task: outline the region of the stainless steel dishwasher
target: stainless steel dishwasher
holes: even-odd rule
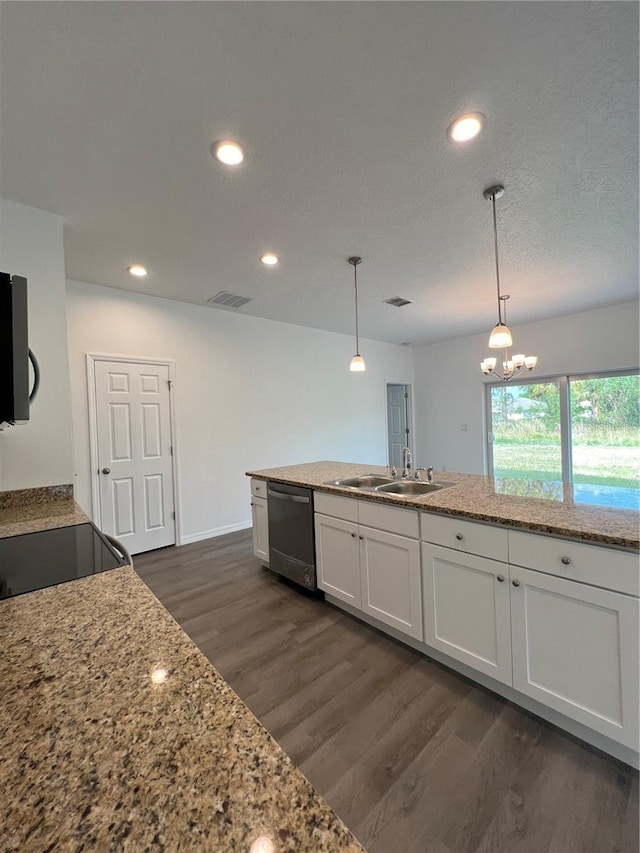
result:
[[[310,590],[317,591],[313,507],[313,493],[311,489],[269,481],[267,490],[268,504],[269,547],[269,569]]]

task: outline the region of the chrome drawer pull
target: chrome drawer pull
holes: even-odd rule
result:
[[[571,564],[571,558],[567,557],[568,556],[563,556],[561,559],[562,564],[567,565],[567,566]]]
[[[520,581],[516,579],[515,578],[512,582],[512,585],[515,587],[519,587],[520,585]]]
[[[503,575],[498,575],[497,577],[497,581],[501,583],[504,582],[505,579]]]
[[[459,533],[457,533],[455,538],[459,541],[463,540],[463,535]]]

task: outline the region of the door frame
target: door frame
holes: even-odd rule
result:
[[[175,545],[182,544],[181,521],[178,486],[178,455],[175,400],[175,361],[170,359],[140,357],[86,352],[86,361],[88,402],[89,442],[91,481],[92,512],[93,520],[98,527],[102,528],[102,511],[100,495],[98,461],[98,429],[97,404],[95,380],[96,363],[103,361],[167,366],[169,373],[169,425],[173,452],[171,456],[173,501],[175,516]]]
[[[408,390],[409,394],[408,403],[408,410],[409,442],[412,458],[415,454],[415,422],[413,392],[413,382],[405,380],[384,378],[384,412],[385,434],[385,452],[386,464],[389,465],[389,439],[388,416],[388,403],[387,390],[389,385],[404,385]]]

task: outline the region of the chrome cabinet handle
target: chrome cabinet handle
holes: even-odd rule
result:
[[[362,535],[360,535],[359,538],[360,540],[364,540],[364,536]]]
[[[111,469],[109,467],[105,467],[101,470],[104,475],[109,475],[107,474],[111,473]]]
[[[519,587],[520,585],[520,581],[516,579],[515,578],[512,582],[512,585],[515,587]]]
[[[497,575],[497,581],[501,583],[504,582],[505,578],[503,575]]]
[[[352,532],[351,534],[352,538],[356,538],[356,534]]]
[[[569,565],[571,564],[571,558],[567,557],[568,556],[563,556],[561,559],[561,563],[568,566]]]
[[[457,533],[455,538],[459,541],[463,540],[463,535],[459,533]]]

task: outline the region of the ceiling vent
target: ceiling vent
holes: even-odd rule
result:
[[[250,298],[239,296],[226,291],[220,291],[217,295],[207,300],[207,303],[213,305],[219,305],[232,308],[238,308],[246,304],[252,300]]]
[[[399,308],[412,303],[410,301],[398,296],[389,299],[383,301],[386,303],[393,306]]]

